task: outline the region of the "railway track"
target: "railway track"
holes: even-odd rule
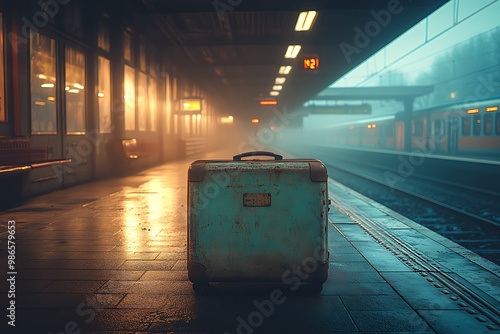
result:
[[[380,169],[355,166],[351,163],[342,165],[338,163],[334,164],[324,161],[334,179],[396,211],[461,245],[499,265],[500,263],[500,224],[498,220],[500,216],[499,200],[492,197],[488,194],[483,194],[467,189],[461,190],[455,185],[433,184],[414,177],[410,183],[409,179],[404,186],[388,185],[385,179],[380,177],[381,173]],[[484,210],[486,201],[488,209]]]
[[[495,304],[478,291],[463,283],[455,277],[442,269],[440,265],[418,251],[406,242],[370,218],[360,213],[354,208],[342,200],[342,196],[334,196],[331,203],[340,211],[351,217],[355,221],[373,238],[380,244],[396,256],[404,263],[422,276],[430,284],[440,291],[477,320],[485,325],[488,330],[500,330],[500,311]]]

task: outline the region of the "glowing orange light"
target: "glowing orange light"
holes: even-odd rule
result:
[[[255,118],[251,119],[251,122],[254,124],[258,124],[259,123],[259,119],[258,118]]]
[[[309,57],[303,59],[303,67],[304,69],[313,70],[317,70],[317,69],[319,66],[319,58],[315,57]]]
[[[265,106],[273,106],[278,104],[278,101],[276,100],[263,100],[259,101],[260,105]]]
[[[472,108],[474,109],[469,109],[465,112],[468,114],[474,114],[479,113],[479,109],[477,108]]]
[[[488,112],[495,112],[499,110],[499,107],[497,106],[491,106],[493,107],[488,107],[485,109],[487,113]]]

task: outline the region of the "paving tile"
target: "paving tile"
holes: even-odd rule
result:
[[[432,330],[420,316],[412,310],[410,311],[404,311],[400,310],[396,311],[377,310],[375,311],[351,311],[349,312],[353,319],[358,329],[362,332],[413,332],[430,331]]]
[[[140,280],[143,281],[187,281],[188,279],[188,274],[186,270],[177,270],[173,271],[146,271],[143,276],[141,276]]]
[[[159,260],[154,260],[150,261],[146,260],[142,261],[126,260],[120,267],[120,269],[125,270],[171,270],[177,261]]]
[[[102,280],[101,281],[91,280],[92,281],[74,280],[65,281],[58,280],[60,281],[55,281],[46,287],[42,292],[46,292],[49,293],[53,292],[60,293],[93,293],[97,291],[97,290],[107,282]]]
[[[476,319],[476,316],[470,315],[462,310],[441,310],[419,310],[418,312],[429,324],[436,332],[441,333],[466,334],[492,334],[499,331],[493,331],[485,326],[492,323],[490,322],[481,322]]]

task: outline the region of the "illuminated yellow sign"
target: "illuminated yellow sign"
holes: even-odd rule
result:
[[[491,106],[493,107],[488,107],[485,109],[487,113],[488,112],[495,112],[499,110],[499,107],[497,106]]]
[[[180,110],[183,112],[201,112],[201,99],[197,98],[188,98],[184,99],[181,99],[180,104]]]
[[[479,113],[479,109],[477,108],[472,108],[474,109],[469,109],[465,112],[468,114],[474,114]]]
[[[259,119],[258,118],[255,118],[251,119],[251,122],[254,124],[258,124],[259,123]]]

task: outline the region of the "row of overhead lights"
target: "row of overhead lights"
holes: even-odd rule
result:
[[[313,24],[317,16],[317,11],[304,11],[299,14],[295,27],[295,31],[307,31],[311,30]],[[293,66],[288,65],[284,65],[279,68],[278,73],[282,76],[278,76],[275,80],[270,96],[279,96],[280,92],[283,88],[283,84],[285,83],[286,79],[284,76],[289,74]],[[301,45],[289,45],[286,51],[284,58],[289,59],[295,59],[298,55],[301,49]]]

